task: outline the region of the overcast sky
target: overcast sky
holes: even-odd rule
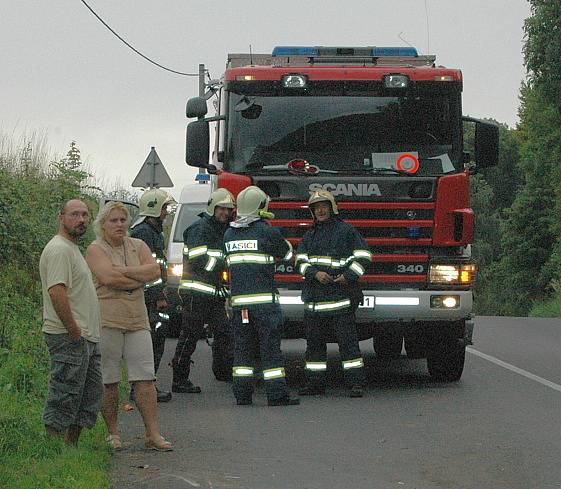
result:
[[[492,117],[511,126],[517,123],[518,91],[525,74],[522,62],[523,21],[531,13],[526,0],[350,0],[216,1],[166,0],[86,0],[108,24],[141,52],[162,64],[178,71],[196,72],[199,63],[205,63],[214,79],[223,73],[227,52],[248,52],[250,43],[254,53],[271,51],[275,45],[406,46],[401,37],[424,53],[437,54],[437,64],[462,69],[464,77],[464,114],[479,117]],[[197,95],[197,80],[163,71],[139,57],[112,35],[86,8],[80,0],[0,0],[1,81],[0,100],[0,132],[19,135],[23,132],[47,131],[49,145],[61,154],[66,152],[71,140],[76,140],[84,158],[98,177],[108,182],[118,178],[125,186],[131,183],[153,145],[177,187],[190,182],[194,171],[184,164],[185,103],[188,98]]]

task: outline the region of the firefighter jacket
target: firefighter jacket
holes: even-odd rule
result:
[[[297,250],[295,261],[298,270],[304,278],[302,294],[302,299],[305,304],[306,311],[315,313],[334,314],[345,312],[357,306],[363,296],[357,280],[365,273],[365,267],[372,259],[372,255],[367,244],[354,227],[336,218],[332,218],[324,222],[315,222],[311,229],[306,232]],[[342,274],[346,278],[347,284],[331,283],[323,284],[314,278],[318,271],[326,272],[334,278]]]
[[[164,238],[162,231],[161,223],[158,219],[147,217],[142,222],[131,228],[131,237],[140,239],[145,242],[151,251],[153,256],[160,267],[161,271],[161,278],[145,284],[144,289],[145,299],[146,303],[153,303],[160,299],[165,299],[164,291],[167,277],[167,262],[164,247]]]
[[[183,234],[184,245],[183,252],[183,273],[179,288],[180,292],[187,292],[198,295],[211,296],[223,296],[220,286],[221,280],[221,274],[224,268],[224,259],[222,250],[224,233],[229,225],[218,222],[214,217],[204,212],[199,215],[200,219],[187,228]]]
[[[291,260],[293,253],[291,244],[285,240],[278,229],[270,226],[262,220],[258,220],[243,227],[230,227],[226,232],[224,238],[224,249],[227,265],[230,271],[230,301],[233,308],[245,308],[261,304],[270,304],[278,302],[278,294],[274,285],[275,259]]]

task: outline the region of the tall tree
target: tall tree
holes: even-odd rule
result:
[[[559,109],[561,105],[561,65],[559,61],[561,57],[561,0],[529,0],[532,14],[524,23],[524,28],[526,39],[523,51],[526,68],[531,86],[541,90],[545,99],[553,104]]]
[[[557,265],[561,265],[561,203],[561,172],[558,167],[561,160],[561,63],[561,0],[530,0],[532,15],[525,22],[524,29],[526,37],[523,52],[528,75],[527,82],[521,88],[518,133],[521,141],[520,162],[522,185],[507,215],[501,238],[503,253],[502,259],[487,270],[486,279],[495,286],[494,296],[489,289],[484,299],[488,303],[495,298],[500,313],[512,315],[526,315],[534,301],[544,300],[550,291],[551,280],[561,276],[561,271]]]
[[[72,140],[69,150],[65,159],[66,166],[70,169],[76,170],[82,165],[81,156],[79,148],[76,146],[76,142]]]

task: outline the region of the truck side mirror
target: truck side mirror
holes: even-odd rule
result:
[[[186,134],[186,163],[190,166],[202,168],[209,168],[209,150],[210,144],[209,125],[208,121],[202,120],[197,120],[188,124]]]
[[[201,97],[193,97],[187,101],[186,110],[186,118],[200,118],[204,117],[207,113],[208,109],[207,108],[207,104],[205,99]]]
[[[498,125],[484,121],[477,121],[475,127],[475,140],[474,144],[475,148],[475,161],[479,168],[485,168],[498,165],[499,155],[499,129]]]

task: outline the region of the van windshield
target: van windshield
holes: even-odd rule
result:
[[[200,214],[206,210],[207,204],[205,203],[181,203],[177,211],[177,222],[173,237],[173,242],[183,242],[183,234],[186,228],[195,222],[198,218]]]

